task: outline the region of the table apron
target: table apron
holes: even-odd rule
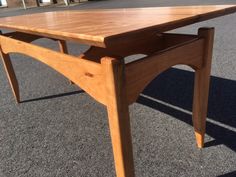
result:
[[[31,57],[49,66],[71,80],[73,82],[78,85],[89,94],[99,102],[105,105],[105,99],[103,95],[105,91],[103,81],[103,74],[101,64],[83,58],[83,55],[77,57],[65,54],[38,46],[28,43],[7,37],[0,35],[0,49],[3,54],[18,53],[26,55]]]
[[[202,61],[204,50],[204,39],[197,39],[190,42],[185,43],[175,47],[170,48],[139,60],[126,64],[126,73],[127,95],[128,103],[130,104],[136,101],[139,95],[150,82],[162,72],[175,65],[182,64],[187,65],[194,69],[200,69],[202,65],[203,59]]]

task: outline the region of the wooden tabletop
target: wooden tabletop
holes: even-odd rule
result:
[[[69,40],[74,40],[83,43],[96,46],[105,47],[110,42],[112,42],[121,37],[125,39],[131,35],[139,32],[148,31],[153,31],[162,32],[195,23],[231,13],[236,12],[236,5],[209,5],[205,6],[187,6],[165,7],[143,8],[117,9],[103,10],[69,11],[49,12],[11,17],[0,18],[0,27],[33,34],[38,34],[43,36]]]

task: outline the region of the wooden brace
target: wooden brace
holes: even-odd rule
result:
[[[20,96],[18,82],[16,77],[14,71],[9,54],[4,54],[0,49],[0,53],[4,64],[5,69],[7,73],[12,90],[15,97],[16,102],[19,103],[20,101]],[[21,32],[9,32],[11,33],[7,33],[3,34],[4,36],[22,41],[29,43],[39,39],[44,38],[44,37],[36,35],[23,33]],[[59,48],[62,53],[68,54],[68,51],[66,43],[64,40],[49,38],[50,39],[58,42]],[[72,83],[74,82],[70,81],[71,84],[74,84]],[[2,34],[1,31],[0,33]]]

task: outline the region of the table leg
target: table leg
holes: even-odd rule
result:
[[[20,101],[20,98],[18,82],[16,78],[16,76],[11,62],[9,54],[6,54],[4,53],[0,50],[1,57],[4,65],[4,67],[6,71],[8,79],[12,89],[14,95],[17,103],[21,102]]]
[[[195,133],[198,148],[202,148],[204,145],[204,138],[205,132],[207,111],[208,101],[209,88],[210,76],[211,66],[212,56],[213,44],[214,32],[214,28],[200,28],[198,34],[200,38],[204,38],[205,40],[204,48],[203,65],[201,68],[196,70],[195,75],[194,91],[193,110],[193,122]]]
[[[58,40],[59,47],[61,52],[67,54],[68,54],[68,49],[65,41],[63,40]]]
[[[101,60],[103,69],[105,73],[104,76],[105,76],[106,88],[107,106],[109,125],[112,143],[114,158],[117,177],[134,177],[134,168],[132,147],[132,143],[130,125],[130,120],[129,115],[128,104],[126,98],[126,90],[124,72],[124,64],[122,60],[118,60],[106,57]]]
[[[68,49],[66,43],[66,41],[62,40],[58,40],[58,42],[59,48],[61,53],[68,54]],[[70,84],[74,84],[71,80],[70,83]]]

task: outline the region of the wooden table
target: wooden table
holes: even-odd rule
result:
[[[0,18],[0,28],[13,30],[13,32],[0,35],[0,51],[7,74],[10,83],[17,102],[20,102],[19,90],[17,80],[9,57],[9,53],[17,53],[24,54],[38,60],[54,69],[79,86],[97,101],[105,105],[107,109],[117,177],[134,177],[134,170],[129,111],[128,106],[137,100],[139,95],[148,84],[159,74],[172,66],[179,64],[184,64],[189,66],[195,70],[195,80],[193,110],[193,122],[198,148],[203,147],[205,130],[209,85],[212,53],[214,32],[214,28],[200,28],[197,35],[163,33],[163,32],[220,16],[232,13],[236,11],[236,6],[230,5],[219,5],[215,6],[191,6],[123,9],[103,10],[77,11],[50,12],[21,16]],[[70,40],[90,45],[89,50],[77,57],[67,54],[66,40]],[[31,44],[30,43],[35,40],[44,37],[58,41],[61,52],[54,51],[49,49]],[[135,54],[145,54],[146,56],[136,61],[125,63],[125,57],[129,56]]]

